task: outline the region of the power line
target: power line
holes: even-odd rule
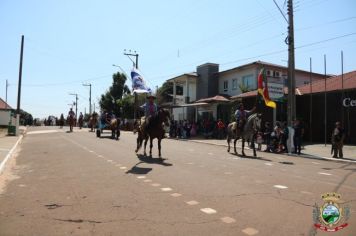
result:
[[[78,80],[69,82],[57,83],[39,84],[23,84],[23,86],[30,87],[47,87],[56,86],[67,85],[80,83],[92,81],[97,80],[104,78],[110,77],[113,75],[109,74],[111,75],[105,75],[92,78],[83,80]]]

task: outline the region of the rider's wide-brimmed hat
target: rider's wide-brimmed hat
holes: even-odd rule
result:
[[[154,95],[148,94],[146,98],[148,99],[151,98],[155,99],[156,97]]]

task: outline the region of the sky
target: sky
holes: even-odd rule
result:
[[[132,68],[132,62],[124,53],[124,49],[135,51],[139,54],[138,66],[149,86],[154,89],[166,80],[181,74],[195,71],[197,66],[209,62],[220,64],[221,71],[259,60],[286,66],[288,57],[286,41],[287,23],[272,0],[197,0],[193,1],[189,0],[138,0],[134,1],[122,0],[0,0],[0,97],[5,100],[6,80],[9,84],[7,101],[13,108],[17,108],[17,98],[21,35],[25,36],[21,97],[21,108],[30,113],[36,118],[44,118],[50,115],[58,116],[62,113],[66,114],[76,97],[69,93],[78,93],[78,112],[89,111],[89,87],[83,86],[83,82],[92,84],[92,101],[98,109],[98,101],[112,83],[112,74],[120,71],[129,75]],[[356,0],[299,0],[294,2],[295,54],[296,68],[309,71],[309,59],[312,58],[312,72],[324,73],[324,55],[326,55],[327,74],[341,74],[341,50],[344,55],[344,72],[356,71]],[[275,0],[286,16],[287,8],[284,0]],[[131,87],[130,77],[126,84]]]

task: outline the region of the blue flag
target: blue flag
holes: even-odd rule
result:
[[[132,87],[134,93],[152,93],[152,91],[146,84],[144,80],[142,75],[140,73],[136,68],[133,68],[131,72],[132,84],[133,89]]]

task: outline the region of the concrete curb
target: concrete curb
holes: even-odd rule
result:
[[[7,161],[11,158],[13,153],[16,149],[18,145],[22,140],[27,130],[27,128],[26,126],[23,132],[23,134],[21,134],[15,144],[8,153],[5,158],[0,164],[0,175],[1,175],[5,167]]]
[[[326,157],[307,155],[309,154],[302,154],[298,155],[296,154],[283,153],[277,155],[291,156],[305,158],[318,160],[329,161],[344,163],[352,163],[356,164],[356,160],[351,160],[339,159]],[[177,139],[172,139],[170,140],[186,141],[198,143],[209,144],[209,145],[220,146],[228,147],[228,145],[226,144],[220,144],[202,141],[200,140],[193,140],[183,139],[185,140]],[[245,148],[248,150],[250,150],[252,149],[246,146]],[[241,149],[241,147],[239,147],[237,148]]]

